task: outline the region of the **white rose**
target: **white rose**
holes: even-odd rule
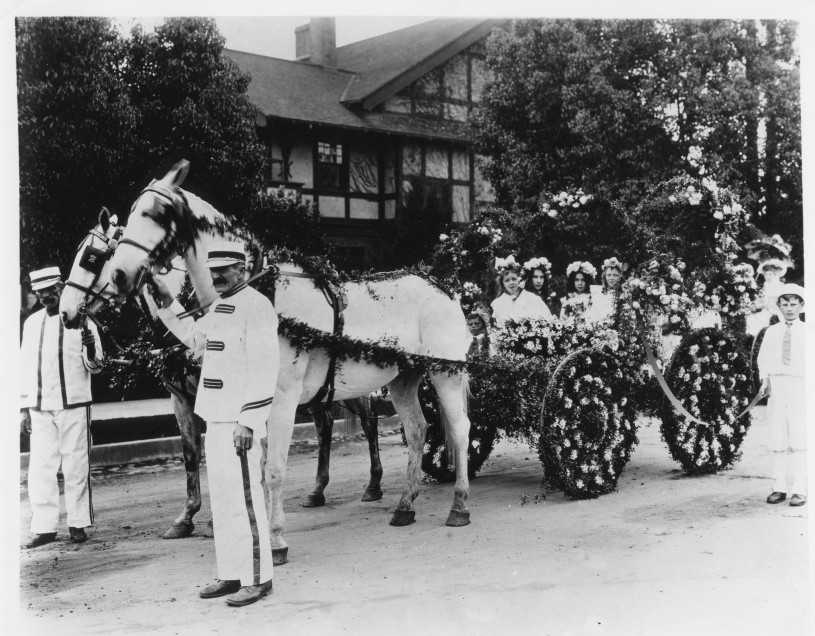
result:
[[[447,241],[449,238],[449,236],[443,233],[439,235],[439,240],[442,242]]]

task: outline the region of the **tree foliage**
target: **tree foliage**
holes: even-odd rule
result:
[[[102,18],[19,18],[16,25],[17,52],[18,122],[20,147],[21,274],[46,261],[66,265],[73,257],[75,247],[103,204],[123,217],[149,179],[160,176],[176,161],[186,157],[194,167],[188,186],[223,211],[239,215],[259,203],[257,197],[265,164],[264,150],[255,132],[255,113],[246,93],[250,79],[221,54],[224,42],[212,20],[199,18],[168,19],[151,34],[136,28],[129,38],[121,35],[110,20]]]
[[[655,184],[680,175],[709,178],[737,193],[743,204],[753,211],[755,224],[768,233],[780,233],[793,243],[796,261],[802,260],[802,226],[799,69],[795,23],[771,21],[690,20],[676,21],[646,20],[520,20],[506,30],[494,32],[489,41],[487,63],[493,78],[473,119],[476,152],[490,157],[482,171],[495,188],[499,203],[526,215],[538,213],[542,193],[582,188],[602,199],[618,201],[617,211],[632,208]],[[607,215],[590,224],[597,239],[625,248],[626,234],[608,235],[621,225]]]

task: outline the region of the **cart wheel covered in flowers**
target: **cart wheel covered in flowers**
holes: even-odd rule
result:
[[[591,498],[613,491],[637,441],[636,430],[636,409],[634,400],[628,398],[633,394],[634,384],[627,375],[619,358],[611,350],[581,349],[567,356],[556,369],[547,387],[543,401],[539,447],[539,455],[543,464],[545,477],[548,482],[572,498]]]
[[[740,447],[750,425],[746,410],[753,392],[750,361],[738,337],[714,328],[694,330],[684,336],[674,353],[665,373],[665,379],[672,391],[672,397],[665,396],[662,411],[661,434],[668,446],[672,458],[680,463],[685,473],[690,475],[713,473],[734,463],[741,456]],[[671,397],[679,402],[683,408],[678,410],[673,403]]]

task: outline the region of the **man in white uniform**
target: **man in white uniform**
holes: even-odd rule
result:
[[[208,423],[205,444],[207,471],[213,520],[218,580],[198,592],[202,598],[214,598],[234,594],[226,599],[229,605],[241,606],[253,603],[272,590],[273,564],[266,508],[262,485],[261,441],[266,435],[266,421],[270,412],[278,374],[279,356],[276,313],[269,299],[245,283],[246,257],[242,244],[218,240],[209,251],[207,261],[216,290],[220,295],[203,318],[193,323],[191,319],[180,320],[177,315],[184,311],[160,280],[154,279],[150,286],[159,309],[158,315],[169,329],[203,361],[194,411]]]
[[[805,327],[798,317],[804,308],[804,288],[795,284],[785,284],[779,290],[777,306],[782,316],[781,321],[767,328],[758,356],[757,362],[762,383],[760,391],[764,396],[769,396],[767,414],[770,432],[770,440],[768,447],[773,456],[773,490],[766,502],[776,504],[786,500],[788,469],[792,469],[794,476],[792,496],[788,505],[799,506],[806,504],[807,490],[807,463],[806,459],[807,441],[805,362]]]
[[[80,544],[88,539],[84,528],[93,524],[93,515],[89,460],[91,441],[90,425],[91,391],[90,374],[99,372],[102,361],[102,348],[95,325],[91,323],[80,331],[65,329],[59,315],[59,303],[63,285],[58,267],[47,267],[30,274],[32,289],[44,308],[27,318],[24,324],[21,348],[21,430],[31,435],[28,489],[32,511],[31,530],[34,536],[26,546],[32,548],[55,541],[59,518],[59,491],[57,472],[62,467],[70,541]]]

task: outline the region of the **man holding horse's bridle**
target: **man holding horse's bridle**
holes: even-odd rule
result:
[[[228,605],[241,606],[254,603],[272,590],[273,563],[262,480],[261,442],[266,436],[266,422],[270,413],[278,373],[279,359],[276,312],[270,300],[245,283],[246,257],[242,243],[218,241],[209,249],[207,261],[215,289],[220,295],[203,318],[195,322],[177,317],[185,310],[171,295],[163,282],[154,278],[148,285],[159,308],[158,315],[168,328],[203,361],[194,410],[207,424],[206,444],[207,472],[213,521],[218,580],[199,591],[201,598],[215,598],[232,594],[227,599]]]
[[[31,531],[35,534],[25,547],[32,548],[52,542],[56,537],[60,511],[57,472],[62,467],[70,540],[77,544],[87,540],[86,527],[93,524],[89,458],[91,439],[90,425],[91,393],[90,374],[98,373],[102,363],[102,349],[96,326],[90,322],[80,330],[66,329],[58,312],[63,285],[58,267],[50,266],[30,273],[31,286],[43,308],[29,316],[24,323],[21,350],[21,399],[21,430],[32,435],[28,479],[28,491],[32,510]]]

